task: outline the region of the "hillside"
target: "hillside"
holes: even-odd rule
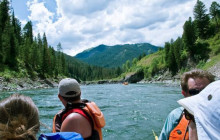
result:
[[[193,12],[194,18],[190,17],[188,19],[183,25],[183,34],[175,40],[171,39],[169,42],[165,42],[164,49],[151,55],[145,57],[135,63],[131,66],[126,68],[126,72],[121,75],[124,77],[128,77],[128,75],[132,75],[134,77],[140,75],[137,80],[137,77],[134,81],[142,80],[143,78],[146,80],[157,80],[174,79],[178,78],[184,72],[197,68],[209,71],[217,77],[220,78],[220,74],[219,70],[220,66],[220,9],[219,3],[213,2],[209,8],[209,13],[203,2],[197,0],[197,3],[195,4]]]
[[[112,46],[100,45],[94,48],[89,49],[84,51],[83,52],[76,55],[75,58],[76,58],[89,64],[99,66],[111,68],[114,67],[120,67],[128,60],[132,61],[132,59],[144,54],[148,55],[149,54],[156,52],[159,48],[159,47],[152,45],[148,43],[143,43],[139,44],[134,44],[116,45]]]
[[[203,41],[207,42],[210,50],[208,54],[208,59],[206,60],[201,59],[199,62],[194,64],[193,66],[189,64],[189,63],[176,73],[173,76],[167,65],[165,60],[166,52],[165,54],[165,49],[159,51],[144,57],[134,65],[131,66],[126,72],[121,75],[121,79],[122,77],[126,77],[129,75],[136,75],[140,73],[143,73],[144,80],[153,82],[154,81],[162,81],[179,79],[181,74],[186,71],[197,68],[200,69],[206,70],[210,72],[217,77],[216,78],[216,79],[220,79],[220,70],[219,72],[220,66],[220,32],[219,32],[214,36],[213,36],[208,39]],[[187,58],[186,61],[189,61],[189,58]]]

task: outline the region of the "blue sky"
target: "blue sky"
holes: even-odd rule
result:
[[[63,52],[73,56],[86,49],[97,46],[101,44],[109,45],[141,43],[150,43],[159,46],[164,46],[164,43],[171,40],[171,38],[176,39],[177,37],[182,35],[184,22],[191,16],[193,18],[193,8],[197,0],[12,0],[12,6],[15,12],[15,16],[20,20],[23,26],[29,20],[31,20],[33,24],[34,35],[46,33],[48,43],[56,49],[56,47],[59,42],[62,44]],[[201,0],[205,3],[207,10],[208,10],[211,4],[212,0]]]

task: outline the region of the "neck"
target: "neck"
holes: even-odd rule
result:
[[[74,104],[78,103],[82,103],[82,101],[80,100],[76,100],[78,101],[66,102],[65,105],[66,108],[67,104],[68,103]]]

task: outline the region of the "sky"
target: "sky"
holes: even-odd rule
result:
[[[61,43],[64,53],[73,56],[87,49],[103,44],[111,46],[121,44],[149,43],[153,45],[163,47],[165,43],[182,35],[183,31],[183,26],[185,22],[189,17],[193,17],[193,9],[197,0],[11,0],[15,15],[20,21],[23,27],[29,20],[32,20],[34,36],[40,33],[42,37],[44,32],[47,37],[48,44],[52,46],[56,49],[58,43]],[[211,0],[202,0],[208,10],[212,2]]]

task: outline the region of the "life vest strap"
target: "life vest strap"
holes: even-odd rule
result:
[[[74,109],[72,109],[70,110],[62,116],[62,123],[68,115],[72,113],[77,113],[83,116],[84,117],[91,123],[91,121],[87,115],[86,115],[82,109],[76,108]]]

